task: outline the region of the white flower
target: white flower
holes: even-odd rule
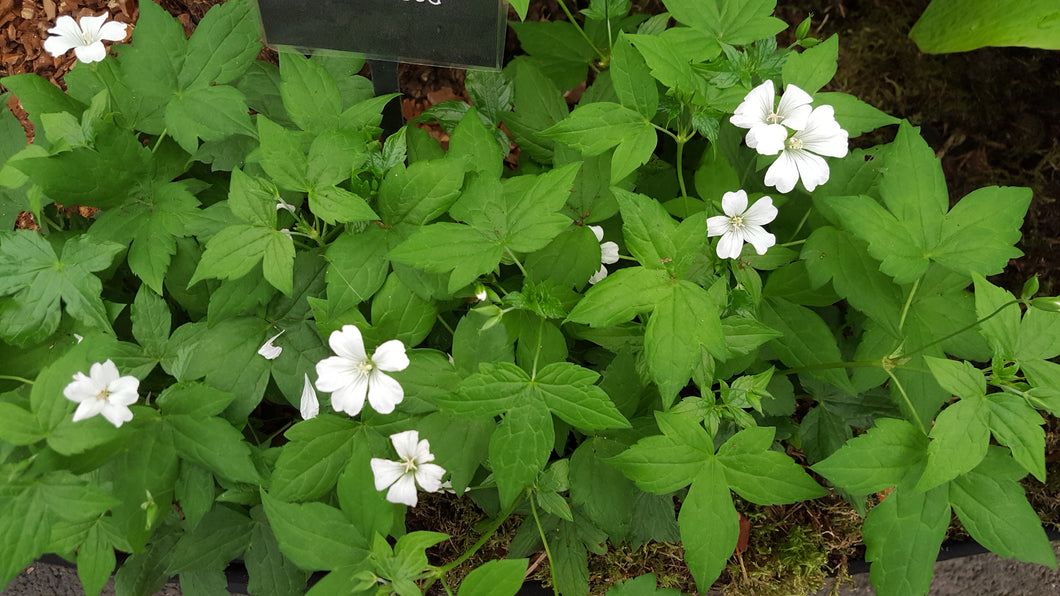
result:
[[[275,199],[277,200],[276,209],[278,211],[282,209],[287,210],[292,213],[295,213],[297,208],[292,204],[285,202],[282,198],[278,197]]]
[[[362,410],[366,396],[373,409],[382,414],[389,414],[404,398],[403,390],[399,383],[382,372],[403,370],[410,364],[403,343],[398,340],[390,340],[379,346],[369,359],[366,354],[361,333],[354,325],[344,325],[340,331],[333,332],[329,338],[329,344],[336,355],[316,363],[317,378],[316,386],[318,390],[332,393],[332,406],[337,411],[343,411],[354,417]]]
[[[282,331],[272,337],[260,347],[257,353],[268,360],[272,360],[278,357],[282,352],[282,347],[273,345],[273,341],[282,335],[286,330],[280,330]]]
[[[601,255],[601,268],[589,278],[590,285],[597,283],[606,277],[608,273],[605,265],[616,263],[619,259],[619,249],[616,243],[611,241],[603,242],[603,229],[599,226],[588,226],[600,243]]]
[[[44,41],[43,48],[54,56],[58,57],[73,49],[78,60],[84,63],[103,61],[107,53],[102,41],[123,41],[126,35],[126,24],[114,21],[106,22],[109,13],[105,12],[101,17],[83,16],[78,23],[71,16],[62,16],[57,19],[55,27],[48,29],[51,36]]]
[[[134,417],[128,406],[137,401],[139,380],[132,376],[121,376],[113,362],[109,359],[102,363],[91,364],[89,377],[80,372],[73,374],[73,381],[64,388],[63,394],[67,399],[79,403],[72,420],[76,422],[100,414],[117,428]]]
[[[812,98],[797,86],[789,84],[782,97],[778,107],[774,109],[775,97],[774,86],[772,80],[768,80],[749,92],[742,103],[737,107],[730,121],[735,126],[749,129],[745,139],[747,145],[763,155],[775,155],[784,148],[784,142],[788,135],[786,127],[795,130],[800,130],[805,126],[810,115]]]
[[[717,256],[722,259],[729,258],[735,259],[740,256],[744,242],[750,243],[759,255],[763,255],[776,241],[775,236],[765,231],[762,226],[774,220],[778,213],[770,197],[763,197],[747,208],[748,198],[745,191],[739,190],[735,192],[728,192],[723,195],[722,206],[725,215],[708,217],[708,237],[722,235],[717,247]]]
[[[386,497],[387,501],[415,507],[417,503],[416,483],[427,492],[438,492],[442,485],[441,478],[447,472],[441,467],[431,462],[436,458],[430,452],[429,441],[419,440],[418,431],[410,430],[389,436],[401,461],[393,461],[373,457],[370,462],[374,477],[376,491],[381,491],[389,487]]]
[[[310,380],[307,374],[304,374],[304,384],[300,402],[300,413],[303,419],[308,420],[317,416],[319,412],[319,404],[316,393]]]
[[[777,160],[767,170],[764,180],[765,184],[774,187],[782,193],[791,192],[800,178],[807,191],[812,191],[818,186],[828,181],[830,174],[829,166],[820,155],[835,157],[845,157],[848,151],[848,132],[842,129],[834,117],[834,111],[831,106],[823,105],[814,109],[810,115],[805,127],[786,140],[784,148]]]

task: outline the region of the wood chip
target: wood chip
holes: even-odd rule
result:
[[[43,4],[45,13],[47,14],[48,20],[53,22],[56,20],[57,8],[54,0],[43,0]]]

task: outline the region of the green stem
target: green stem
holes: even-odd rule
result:
[[[952,338],[976,327],[982,323],[992,318],[1011,305],[1019,304],[1021,300],[1013,300],[1002,305],[988,315],[964,327],[941,338],[937,339],[914,350],[902,353],[901,357],[908,357],[918,353],[930,347]]]
[[[542,348],[542,342],[541,335],[543,330],[543,326],[545,321],[544,317],[541,317],[538,330],[537,341],[537,345],[535,349],[535,353],[533,362],[531,378],[536,380],[536,374],[538,367],[539,356]]]
[[[558,590],[556,586],[554,571],[555,567],[554,563],[546,537],[540,522],[535,503],[535,499],[531,497],[530,502],[532,514],[534,518],[549,564],[549,573],[552,580],[553,591],[556,596],[559,596]]]
[[[928,429],[924,424],[914,407],[908,395],[895,375],[888,369],[886,372],[902,396],[914,419],[917,424],[926,435],[928,433]]]
[[[442,318],[440,313],[436,318],[442,325],[451,335],[455,336],[455,332],[449,324]]]
[[[524,276],[524,277],[529,278],[529,276],[526,270],[518,259],[509,247],[505,246],[505,250],[512,259],[514,263],[520,270]]]
[[[683,172],[683,149],[687,140],[677,139],[676,161],[677,175],[682,198],[686,198],[688,197],[685,184]]]
[[[478,541],[465,553],[455,560],[438,569],[442,575],[447,572],[455,568],[473,556],[492,536],[508,517],[510,517],[520,502],[523,494],[520,494],[509,507],[504,510],[499,516],[492,521]]]
[[[0,380],[8,380],[17,381],[26,384],[31,384],[29,385],[35,384],[33,380],[11,375],[0,375]]]
[[[598,49],[584,31],[568,8],[563,0],[558,0],[559,5],[566,15],[569,20],[575,27],[579,33],[599,57],[602,61],[606,61],[607,57]]]
[[[792,241],[778,245],[779,246],[783,247],[794,246],[802,244],[806,242],[806,239],[801,239],[803,240]]]
[[[905,321],[913,298],[918,288],[921,278],[918,278],[914,283],[910,290],[902,310],[898,327],[900,331],[904,326]]]
[[[152,153],[155,153],[162,141],[166,136],[168,129],[164,129],[161,134],[157,138],[155,143],[151,150]]]
[[[791,240],[786,244],[780,246],[786,246],[790,244],[794,244],[793,240],[797,237],[802,228],[806,222],[812,210],[812,205],[804,214],[791,236]],[[803,241],[798,242],[805,242],[805,240],[801,240]]]

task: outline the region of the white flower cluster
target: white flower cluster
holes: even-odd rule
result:
[[[796,86],[789,83],[777,107],[773,81],[767,80],[749,93],[735,111],[729,121],[737,127],[749,129],[745,139],[747,145],[763,155],[780,155],[768,169],[764,182],[783,193],[791,192],[800,178],[806,189],[811,191],[828,180],[830,173],[828,165],[821,156],[844,157],[848,150],[848,134],[835,120],[833,107],[826,105],[811,108],[812,98]]]

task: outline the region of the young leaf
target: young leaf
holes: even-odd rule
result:
[[[834,34],[826,40],[799,53],[791,53],[784,64],[782,74],[786,85],[795,85],[807,93],[813,95],[822,87],[832,80],[837,68],[838,52],[838,35]]]
[[[510,506],[521,493],[525,487],[532,484],[539,473],[544,469],[555,442],[555,436],[552,418],[548,408],[539,400],[532,400],[509,409],[490,440],[489,448],[490,458],[500,494],[501,506]]]
[[[474,596],[487,593],[498,596],[515,596],[522,587],[528,564],[528,559],[499,559],[489,561],[470,572],[461,583],[458,595],[463,596]]]
[[[681,507],[678,520],[681,530],[682,544],[685,550],[685,560],[699,589],[705,593],[723,571],[729,558],[735,550],[739,533],[739,519],[721,467],[717,462],[709,462],[695,478]]]
[[[283,52],[280,57],[281,92],[286,109],[291,118],[302,130],[319,133],[336,127],[342,108],[342,100],[335,79],[324,67],[295,52]]]
[[[903,478],[925,458],[928,442],[923,433],[911,424],[903,420],[888,418],[878,418],[873,428],[849,441],[832,455],[812,466],[813,470],[825,477],[836,485],[853,494],[870,494],[898,485]]]
[[[724,470],[725,480],[729,487],[742,497],[757,504],[766,505],[794,502],[816,498],[827,494],[827,490],[820,486],[797,464],[785,454],[771,450],[775,429],[768,427],[752,427],[741,431],[723,443],[718,452],[716,461]]]
[[[976,467],[986,455],[989,444],[989,410],[986,399],[982,397],[970,397],[961,399],[941,412],[936,419],[929,436],[932,440],[927,449],[928,458],[924,472],[916,486],[918,492],[925,491],[957,477]]]
[[[627,108],[635,110],[649,120],[653,118],[658,107],[659,101],[657,86],[644,60],[639,53],[635,51],[629,41],[622,35],[612,48],[612,59],[611,66],[612,82],[622,105]]]
[[[1013,457],[1024,469],[1032,474],[1041,482],[1045,482],[1046,473],[1045,464],[1045,433],[1042,426],[1046,421],[1022,398],[1002,393],[988,395],[987,402],[990,413],[989,425],[994,436],[998,442],[1009,447]]]

